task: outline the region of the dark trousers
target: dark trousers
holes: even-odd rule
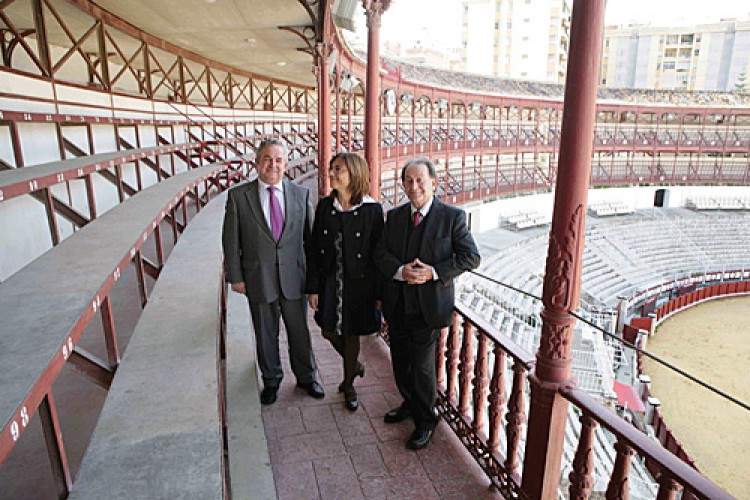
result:
[[[390,349],[395,380],[398,388],[404,400],[404,404],[410,408],[417,429],[434,429],[438,420],[433,408],[437,393],[436,372],[436,345],[439,334],[439,330],[432,329],[426,325],[421,315],[403,315],[389,324]]]

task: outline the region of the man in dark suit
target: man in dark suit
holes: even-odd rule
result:
[[[305,241],[309,238],[314,214],[308,190],[284,179],[288,153],[285,144],[275,139],[261,141],[256,158],[257,180],[230,189],[227,200],[222,237],[227,278],[234,292],[247,294],[256,338],[256,349],[264,386],[260,399],[263,404],[274,404],[283,375],[279,352],[279,317],[283,317],[288,339],[291,365],[298,384],[312,397],[323,398],[325,394],[316,377],[316,363],[312,349],[306,318],[305,286],[306,262],[303,247]]]
[[[375,253],[376,262],[387,279],[384,292],[383,312],[389,326],[390,347],[395,380],[405,402],[385,415],[385,423],[401,422],[410,416],[414,419],[415,430],[406,445],[412,449],[425,448],[432,437],[437,421],[434,404],[437,393],[435,351],[439,330],[451,324],[454,305],[454,279],[463,272],[476,268],[480,262],[480,255],[466,223],[466,216],[463,210],[445,204],[434,197],[437,179],[433,164],[426,158],[416,158],[406,162],[401,175],[404,189],[410,202],[389,211],[384,231]]]

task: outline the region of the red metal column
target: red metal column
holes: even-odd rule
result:
[[[363,5],[366,12],[368,32],[368,53],[366,87],[365,128],[365,156],[370,169],[370,194],[375,200],[380,200],[380,174],[379,151],[380,113],[379,103],[380,91],[380,69],[379,44],[381,21],[381,17],[390,5],[391,0],[363,0]]]
[[[109,294],[103,300],[100,308],[106,347],[107,351],[110,370],[114,371],[119,364],[120,360],[120,355],[116,335],[116,331]]]
[[[335,88],[335,104],[336,114],[335,118],[336,128],[336,138],[335,151],[337,154],[341,152],[342,148],[341,141],[341,93],[340,89],[341,83],[341,73],[340,68],[337,68],[335,75],[335,82],[334,80]]]
[[[48,451],[57,494],[59,498],[67,498],[72,488],[72,480],[66,452],[65,451],[62,433],[52,392],[50,390],[39,405],[39,415]]]
[[[317,44],[317,55],[318,63],[316,68],[318,80],[318,197],[320,198],[327,195],[330,190],[330,183],[328,175],[328,168],[331,157],[331,112],[329,64],[328,59],[332,50],[332,45],[327,42],[322,42]]]
[[[353,108],[356,103],[356,99],[354,95],[354,90],[352,89],[348,91],[346,99],[347,103],[347,150],[350,151],[352,150],[353,138],[354,133],[352,123],[352,118]]]
[[[542,332],[534,370],[530,376],[531,396],[522,485],[523,492],[533,499],[557,499],[568,402],[558,394],[558,388],[570,382],[572,364],[571,345],[575,320],[569,313],[577,308],[579,303],[585,220],[596,107],[596,98],[605,6],[605,0],[576,1],[573,5],[570,49],[566,83],[565,99],[553,219],[550,237],[543,293]]]

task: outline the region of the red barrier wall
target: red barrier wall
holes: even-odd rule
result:
[[[715,285],[690,292],[667,302],[655,310],[657,324],[670,315],[704,300],[716,297],[750,292],[750,281],[741,281]],[[661,444],[669,451],[689,465],[697,469],[693,460],[689,456],[664,420],[657,407],[653,414],[652,425],[655,435]],[[631,318],[630,327],[651,331],[652,318]],[[660,472],[656,465],[647,460],[646,465],[650,472],[655,475]],[[645,388],[642,398],[644,402],[651,396],[649,389]],[[639,353],[637,358],[638,374],[642,373],[641,357]]]

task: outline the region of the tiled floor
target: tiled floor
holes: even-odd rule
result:
[[[388,410],[401,402],[393,380],[388,349],[382,340],[374,336],[363,338],[360,359],[366,366],[366,376],[354,382],[361,400],[359,411],[351,412],[344,407],[343,396],[336,391],[343,375],[341,359],[326,340],[321,337],[318,328],[311,323],[313,343],[319,367],[320,380],[326,391],[326,397],[318,401],[297,388],[287,360],[283,360],[286,374],[276,404],[263,407],[263,416],[277,491],[280,499],[438,499],[481,499],[502,497],[489,488],[489,481],[470,455],[445,423],[441,422],[431,443],[426,449],[415,452],[406,448],[405,443],[414,428],[411,421],[394,424],[384,424],[383,417]]]

